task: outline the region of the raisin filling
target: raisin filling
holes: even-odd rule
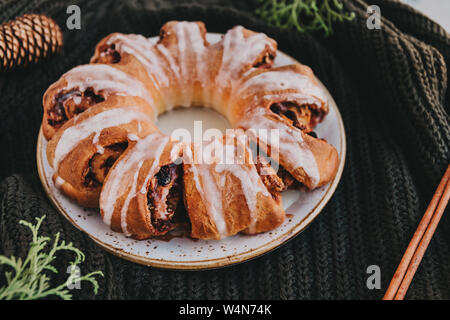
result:
[[[64,122],[68,120],[68,118],[65,111],[64,105],[64,101],[66,100],[74,94],[73,90],[72,92],[66,93],[62,93],[58,94],[55,98],[55,102],[52,107],[48,111],[48,124],[54,127],[60,127]]]
[[[87,171],[85,175],[84,181],[84,185],[89,188],[94,188],[98,187],[102,185],[110,169],[118,158],[124,151],[127,147],[128,143],[126,142],[121,142],[108,146],[104,148],[103,153],[96,153],[89,161]]]
[[[314,138],[318,138],[317,133],[315,131],[311,131],[307,133],[309,135],[313,137]]]
[[[315,109],[309,105],[299,105],[293,102],[287,102],[283,102],[275,103],[270,106],[270,110],[276,114],[277,114],[294,126],[301,130],[308,132],[312,131],[316,124],[321,121],[322,115]]]
[[[152,224],[160,233],[168,232],[174,228],[174,220],[177,209],[181,207],[182,197],[182,169],[180,165],[175,165],[174,163],[161,167],[161,169],[150,182],[149,189],[147,195],[147,204],[150,214]]]
[[[83,93],[78,90],[74,90],[67,92],[62,92],[55,96],[53,107],[47,112],[49,117],[48,122],[52,127],[58,128],[62,126],[67,120],[84,111],[91,106],[104,101],[104,97],[100,94],[96,94],[92,88],[87,88]]]

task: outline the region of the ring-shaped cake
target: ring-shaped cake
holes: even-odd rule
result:
[[[313,189],[328,183],[336,175],[339,159],[335,148],[315,135],[313,128],[328,114],[328,102],[325,94],[318,85],[310,68],[299,64],[271,67],[277,51],[277,43],[265,35],[237,26],[228,31],[218,43],[208,44],[203,22],[170,21],[161,28],[159,40],[155,43],[140,35],[112,34],[100,41],[89,64],[76,67],[66,73],[47,90],[43,98],[44,113],[42,125],[44,136],[48,141],[47,158],[54,171],[53,181],[60,190],[81,205],[88,207],[99,207],[104,222],[114,230],[137,239],[144,239],[165,234],[178,224],[188,222],[190,237],[201,239],[220,239],[240,232],[255,234],[273,229],[284,221],[285,213],[281,205],[281,191],[287,188]],[[160,132],[154,123],[158,115],[175,107],[208,106],[224,115],[236,131],[222,137],[199,143],[174,140]],[[250,142],[269,156],[277,155],[278,171],[273,168],[266,158],[251,151]],[[277,137],[260,133],[275,130]]]

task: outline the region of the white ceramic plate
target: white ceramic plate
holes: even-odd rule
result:
[[[102,247],[114,254],[134,262],[156,267],[172,269],[205,269],[221,267],[245,261],[261,255],[281,245],[298,234],[316,218],[333,194],[341,177],[345,161],[346,147],[344,126],[338,109],[333,99],[326,88],[320,83],[327,94],[330,102],[329,114],[321,124],[315,129],[319,137],[324,138],[338,149],[340,162],[338,171],[334,180],[327,185],[311,192],[302,192],[289,190],[283,193],[283,203],[288,217],[282,225],[274,230],[262,234],[251,236],[239,234],[222,240],[204,241],[181,237],[175,237],[170,240],[153,239],[137,241],[110,230],[103,222],[97,209],[86,209],[73,202],[56,189],[52,181],[53,169],[49,166],[45,152],[47,143],[41,131],[38,138],[37,147],[37,162],[39,175],[45,190],[54,206],[76,227],[85,232]],[[223,117],[214,115],[212,111],[205,109],[196,109],[192,108],[178,111],[172,111],[162,115],[157,123],[163,132],[169,133],[174,129],[182,127],[192,131],[194,120],[203,120],[204,130],[208,128],[217,128],[223,130],[229,126]],[[295,63],[294,59],[279,51],[274,65],[283,65]],[[218,41],[222,35],[209,33],[206,38],[212,43]]]

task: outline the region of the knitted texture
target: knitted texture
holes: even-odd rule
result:
[[[381,30],[369,30],[366,25],[368,3],[361,0],[345,0],[346,9],[356,12],[354,21],[335,24],[333,37],[323,39],[318,35],[276,30],[252,15],[255,3],[248,1],[166,1],[75,1],[82,11],[82,29],[70,31],[65,26],[67,3],[52,0],[18,1],[0,2],[0,23],[25,13],[35,12],[44,13],[57,21],[64,32],[65,45],[61,54],[36,66],[0,75],[0,145],[2,149],[0,160],[0,254],[24,256],[31,235],[17,223],[21,219],[32,221],[36,216],[47,215],[41,231],[48,236],[60,231],[65,241],[71,241],[86,254],[86,262],[80,267],[83,273],[99,270],[104,272],[98,295],[94,296],[89,283],[72,292],[75,298],[225,299],[381,299],[433,193],[450,160],[450,129],[448,112],[449,96],[447,90],[448,65],[450,60],[450,37],[442,28],[410,8],[397,2],[382,0],[370,1],[381,7],[382,25]],[[88,62],[98,41],[111,32],[138,33],[148,36],[157,35],[160,28],[167,20],[203,20],[210,32],[223,32],[238,24],[267,34],[277,40],[280,49],[311,67],[331,92],[342,114],[346,130],[348,150],[342,179],[332,199],[323,211],[307,229],[294,239],[270,253],[249,262],[217,270],[193,272],[159,270],[128,262],[105,252],[52,208],[42,189],[37,175],[35,155],[37,137],[42,116],[41,98],[48,86],[72,67]],[[450,218],[445,213],[407,294],[408,299],[450,299]],[[366,285],[369,265],[378,265],[381,270],[381,290],[369,290]],[[50,278],[54,284],[59,283],[67,276],[64,269],[71,257],[63,254],[54,262],[61,273]],[[4,285],[3,270],[0,266],[0,286]]]

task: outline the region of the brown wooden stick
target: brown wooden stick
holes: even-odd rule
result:
[[[448,181],[445,189],[444,194],[440,201],[431,221],[428,227],[419,244],[418,248],[415,253],[412,259],[411,263],[405,276],[394,299],[397,300],[402,300],[404,297],[409,286],[420,263],[431,240],[439,222],[442,216],[449,201],[450,197],[450,181]]]
[[[418,227],[402,258],[402,259],[386,292],[382,300],[403,299],[404,296],[420,263],[442,215],[449,200],[450,194],[450,165],[449,165],[423,217],[420,222]]]

